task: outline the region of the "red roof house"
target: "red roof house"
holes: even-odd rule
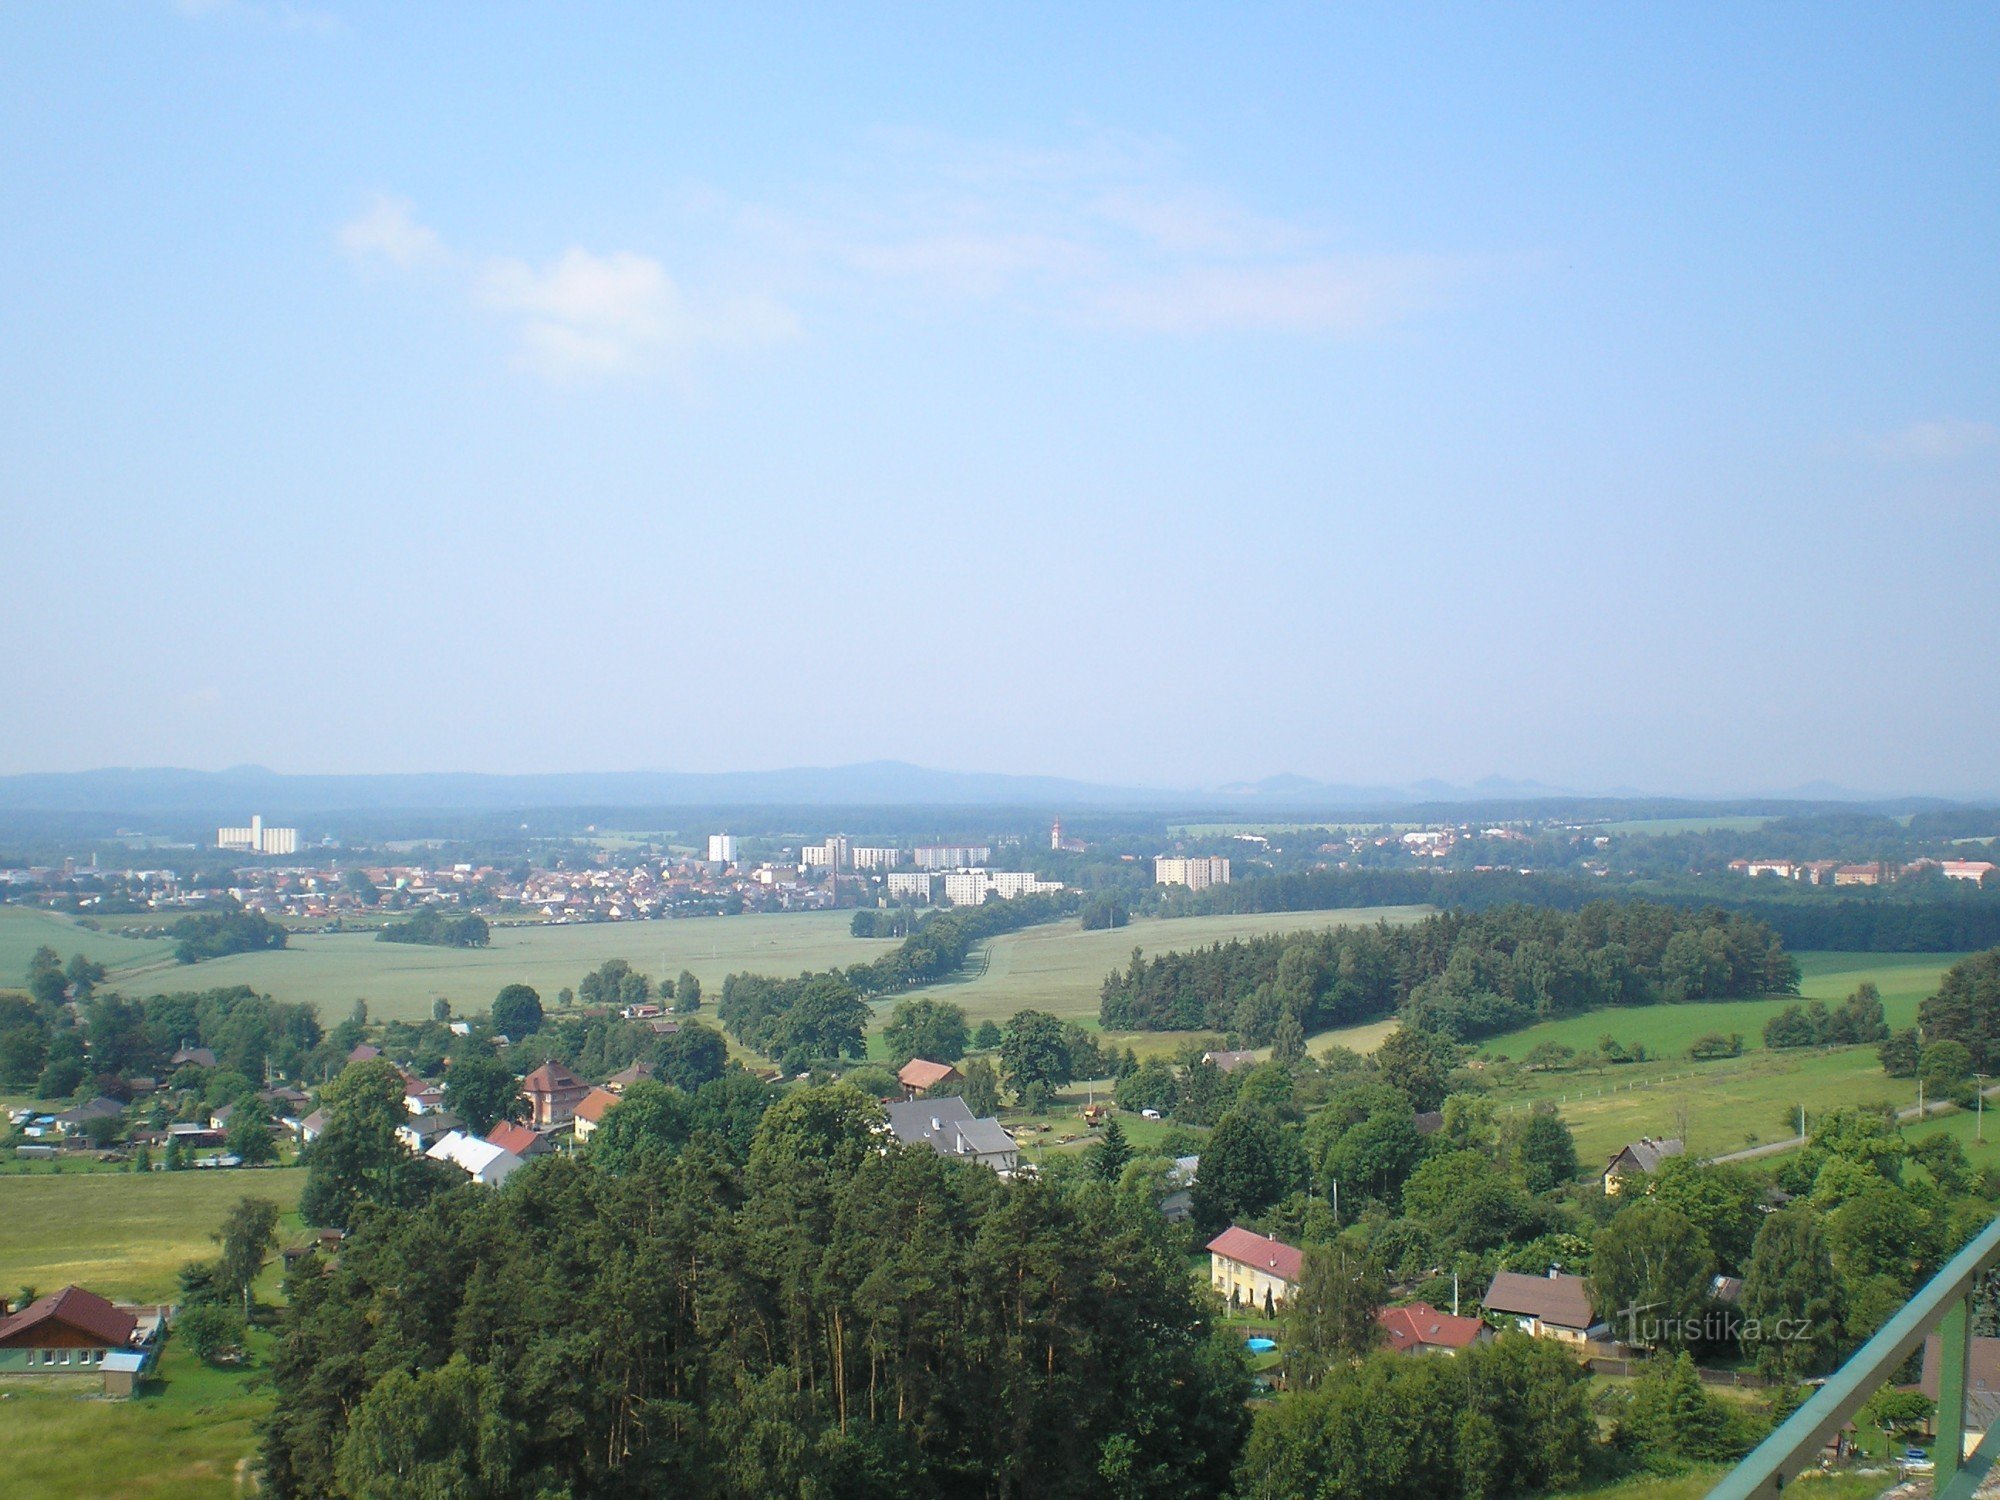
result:
[[[959,1080],[960,1076],[953,1065],[920,1059],[911,1059],[898,1071],[898,1079],[905,1091],[906,1097],[913,1099],[929,1093],[942,1086]]]
[[[522,1084],[522,1094],[531,1107],[533,1124],[540,1129],[566,1123],[574,1118],[577,1106],[590,1093],[590,1088],[563,1064],[552,1059],[528,1074]]]
[[[1303,1253],[1300,1249],[1234,1224],[1206,1245],[1211,1257],[1211,1287],[1236,1305],[1273,1307],[1294,1295],[1302,1280]]]
[[[601,1122],[608,1111],[621,1101],[618,1095],[605,1088],[599,1087],[591,1089],[575,1107],[573,1118],[577,1141],[587,1140]]]
[[[15,1367],[17,1361],[11,1357],[26,1351],[92,1349],[123,1349],[129,1345],[138,1322],[132,1313],[121,1310],[104,1298],[74,1285],[43,1297],[0,1320],[0,1369]]]
[[[524,1159],[546,1153],[552,1149],[547,1137],[520,1122],[508,1120],[498,1123],[486,1133],[485,1140]]]
[[[1481,1319],[1442,1313],[1424,1301],[1403,1306],[1382,1308],[1377,1314],[1377,1321],[1384,1329],[1388,1347],[1402,1353],[1455,1353],[1491,1335],[1487,1326]]]

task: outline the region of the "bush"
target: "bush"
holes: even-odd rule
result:
[[[241,1357],[245,1335],[245,1324],[241,1314],[232,1307],[217,1303],[203,1303],[183,1313],[174,1325],[175,1331],[186,1340],[191,1350],[205,1363],[216,1363],[226,1358]]]

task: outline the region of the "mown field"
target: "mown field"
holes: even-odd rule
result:
[[[0,905],[0,989],[20,985],[35,949],[45,945],[56,949],[66,961],[74,952],[84,952],[91,960],[119,969],[165,961],[170,963],[173,944],[162,939],[136,940],[90,930],[67,916],[25,907]],[[126,924],[140,919],[122,917],[108,920]]]
[[[178,1269],[186,1262],[216,1254],[211,1237],[230,1208],[245,1195],[269,1198],[287,1212],[295,1208],[305,1173],[293,1167],[250,1170],[164,1173],[70,1173],[0,1178],[0,1285],[11,1298],[25,1284],[49,1292],[73,1281],[108,1296],[140,1300],[169,1298],[176,1290]]]

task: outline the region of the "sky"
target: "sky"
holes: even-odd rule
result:
[[[104,0],[0,6],[0,773],[138,764],[310,771],[754,769],[874,760],[1190,788],[1283,773],[1376,785],[1503,775],[1585,790],[1754,794],[1822,782],[1874,793],[2000,793],[1994,580],[2000,556],[2000,12],[1982,6],[455,6]]]

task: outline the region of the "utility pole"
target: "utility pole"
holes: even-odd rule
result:
[[[1337,1227],[1339,1223],[1339,1192],[1337,1179],[1331,1183],[1331,1195],[1333,1213]]]
[[[1977,1143],[1983,1143],[1983,1103],[1985,1095],[1985,1074],[1976,1074],[1977,1091],[1976,1096],[1976,1139]]]

